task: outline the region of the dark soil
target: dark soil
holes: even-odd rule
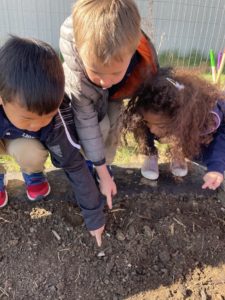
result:
[[[225,299],[225,209],[223,205],[224,193],[201,191],[201,176],[194,168],[183,181],[177,181],[164,169],[158,182],[153,184],[139,176],[139,170],[114,167],[115,175],[118,184],[119,194],[116,198],[112,211],[106,211],[108,219],[102,247],[98,248],[94,240],[84,227],[79,210],[70,200],[71,192],[61,171],[54,170],[47,173],[53,189],[47,200],[32,204],[27,203],[21,179],[10,179],[8,188],[10,200],[10,205],[0,211],[0,300],[34,300],[59,299],[72,300],[82,299],[89,300],[113,299],[152,300],[180,299],[209,300]]]

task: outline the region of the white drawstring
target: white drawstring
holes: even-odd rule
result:
[[[81,149],[81,146],[73,141],[68,130],[65,122],[59,109],[58,108],[58,112],[62,122],[65,129],[66,135],[69,141],[72,146],[78,149]]]

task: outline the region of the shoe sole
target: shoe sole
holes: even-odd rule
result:
[[[171,170],[171,173],[176,177],[183,177],[187,176],[188,172],[188,170],[180,170],[176,172],[175,170]]]
[[[157,180],[159,178],[159,174],[154,173],[156,172],[146,171],[142,171],[141,169],[141,172],[142,176],[146,178],[146,179],[153,180]]]

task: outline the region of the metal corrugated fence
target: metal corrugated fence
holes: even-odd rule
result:
[[[225,0],[135,0],[141,13],[143,26],[144,30],[150,35],[154,43],[160,58],[162,64],[172,64],[178,66],[198,66],[207,63],[209,49],[212,48],[217,52],[225,47]],[[15,34],[20,36],[35,37],[43,40],[49,43],[56,49],[58,49],[59,30],[62,22],[70,13],[74,0],[0,0],[0,45],[7,39],[8,34]]]

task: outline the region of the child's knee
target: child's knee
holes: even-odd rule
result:
[[[17,139],[11,141],[7,143],[7,150],[8,154],[12,156],[17,162],[23,170],[29,170],[29,172],[35,172],[42,171],[44,167],[44,164],[48,156],[48,152],[47,150],[38,140],[34,139]]]

